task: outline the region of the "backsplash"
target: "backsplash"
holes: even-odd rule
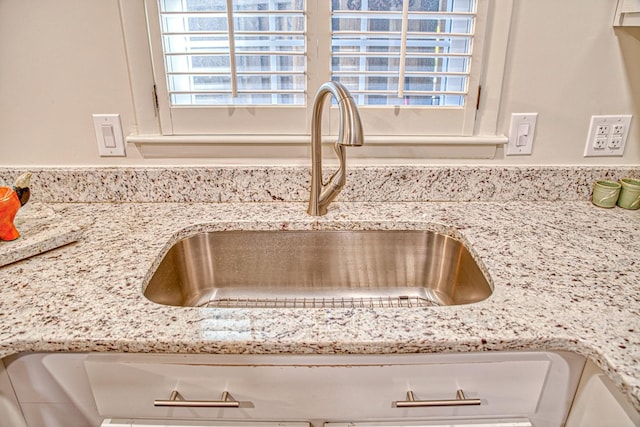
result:
[[[5,168],[0,168],[0,178],[9,183],[26,170],[33,173],[31,188],[34,200],[48,203],[65,202],[248,202],[307,201],[310,184],[310,168],[301,166],[191,167],[135,167]],[[640,167],[578,167],[566,166],[550,167],[432,166],[355,166],[349,168],[346,185],[337,201],[501,201],[524,200],[547,201],[585,201],[590,199],[593,182],[597,179],[618,179],[622,177],[640,178]]]

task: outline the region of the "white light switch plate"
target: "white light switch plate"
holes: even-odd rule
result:
[[[533,143],[538,113],[514,113],[511,117],[509,139],[506,151],[506,155],[531,155],[532,153]]]
[[[93,114],[94,127],[100,156],[125,156],[125,151],[123,134],[119,114]]]

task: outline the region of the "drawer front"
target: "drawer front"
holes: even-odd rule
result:
[[[506,353],[480,362],[462,358],[454,363],[429,363],[344,365],[339,363],[311,365],[278,363],[246,366],[167,363],[139,363],[135,360],[105,360],[98,355],[89,355],[85,365],[100,415],[104,417],[127,417],[173,419],[276,420],[309,420],[316,419],[340,421],[357,420],[412,419],[526,416],[535,414],[550,370],[551,360],[540,353],[530,359],[511,358]],[[178,391],[178,398],[192,401],[221,401],[223,392],[229,392],[228,401],[237,402],[237,407],[154,407],[154,400],[169,400],[173,390]],[[480,399],[477,406],[458,406],[434,407],[399,407],[407,400],[407,392],[411,390],[415,401],[456,400],[456,390],[462,390],[467,399]]]

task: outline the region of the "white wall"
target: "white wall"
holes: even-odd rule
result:
[[[611,24],[617,0],[561,0],[517,0],[515,10],[506,75],[503,110],[501,116],[503,133],[507,129],[511,112],[540,112],[533,157],[529,158],[506,158],[511,162],[521,162],[537,164],[592,164],[617,163],[640,164],[640,53],[640,29],[614,30]],[[616,158],[606,161],[601,158],[582,158],[591,115],[632,114],[632,130],[624,158]]]
[[[505,134],[512,112],[538,112],[539,116],[533,156],[505,158],[500,148],[494,160],[426,160],[425,163],[563,165],[572,164],[640,165],[640,77],[640,30],[614,30],[612,23],[616,0],[516,0],[499,127]],[[135,131],[135,120],[117,0],[0,0],[0,165],[146,165],[187,163],[181,159],[143,159],[134,146],[127,146],[128,158],[102,158],[98,156],[91,118],[91,113],[120,113],[127,133]],[[586,158],[582,156],[590,117],[595,114],[634,114],[631,132],[624,158]],[[216,163],[215,158],[196,161],[190,159],[188,163]]]
[[[6,165],[31,164],[53,165],[110,163],[98,158],[91,113],[116,112],[122,114],[128,126],[134,122],[117,0],[88,1],[82,0],[0,0],[0,143],[2,147],[1,164]]]

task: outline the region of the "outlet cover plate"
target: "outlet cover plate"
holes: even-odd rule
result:
[[[589,131],[585,146],[584,157],[592,157],[623,156],[632,116],[630,115],[599,115],[597,116],[592,116],[589,127]]]

